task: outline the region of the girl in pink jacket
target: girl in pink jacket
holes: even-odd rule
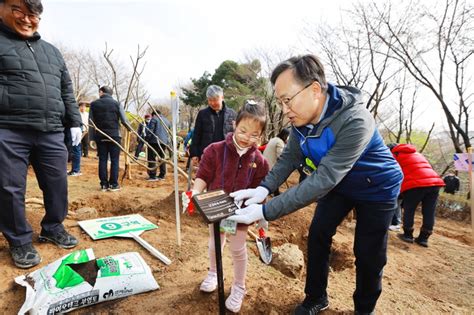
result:
[[[269,170],[268,163],[257,148],[258,143],[265,128],[266,122],[265,108],[253,101],[247,101],[237,114],[235,132],[228,134],[225,140],[211,144],[205,149],[200,161],[194,185],[192,189],[192,195],[208,190],[223,189],[227,194],[241,189],[254,188],[258,186]],[[234,277],[230,295],[225,302],[226,308],[233,312],[239,312],[245,293],[245,280],[247,265],[247,257],[246,238],[248,225],[238,224],[235,233],[228,236],[234,268]],[[212,224],[209,228],[209,251],[210,265],[208,275],[201,284],[200,290],[204,292],[212,292],[216,290],[217,286],[216,259]],[[183,192],[183,208],[187,208],[189,197]],[[224,232],[221,236],[221,248],[223,249],[226,239]]]

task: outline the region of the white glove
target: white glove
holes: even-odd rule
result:
[[[244,204],[246,206],[252,205],[253,204],[262,203],[265,199],[268,196],[269,192],[267,189],[262,186],[258,186],[258,187],[254,189],[250,189],[240,190],[229,194],[231,198],[232,197],[233,197],[235,202],[240,202],[238,201],[246,200]]]
[[[72,146],[76,146],[80,144],[81,142],[82,135],[82,131],[80,127],[74,127],[70,128],[70,129],[72,144]]]
[[[227,218],[228,220],[232,220],[237,222],[240,223],[247,224],[247,225],[260,220],[264,219],[263,212],[263,206],[259,204],[253,204],[249,206],[248,207],[236,210],[235,214]]]
[[[268,231],[269,227],[269,225],[268,221],[264,219],[260,219],[257,224],[257,227],[258,229],[262,228],[266,231]]]
[[[186,192],[182,192],[182,196],[181,194],[182,200],[182,213],[185,213],[191,200],[189,199],[194,195],[199,193],[199,192],[195,190],[191,190],[191,195],[189,198],[188,195],[187,196]]]

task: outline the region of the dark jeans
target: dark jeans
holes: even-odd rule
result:
[[[82,154],[84,157],[88,157],[89,141],[89,133],[86,133],[83,137],[81,141],[81,144]]]
[[[397,207],[394,212],[393,219],[392,217],[391,225],[399,225],[402,223],[401,212],[402,205],[403,199],[399,198],[397,200]]]
[[[422,187],[420,188],[415,188],[404,191],[403,196],[404,201],[403,202],[404,213],[403,218],[403,227],[408,230],[413,229],[414,221],[414,217],[415,211],[420,201],[422,206],[422,211],[423,221],[421,229],[430,233],[432,232],[434,226],[435,220],[435,213],[437,201],[439,193],[440,187]]]
[[[148,152],[148,166],[153,169],[156,165],[156,156],[155,152],[151,149],[149,148],[147,152]],[[166,157],[165,156],[164,150],[166,150],[166,147],[161,145],[157,143],[150,143],[151,147],[158,152],[158,155],[162,158]],[[158,177],[163,178],[165,177],[166,173],[166,165],[165,163],[161,163],[159,167],[159,173]],[[152,171],[150,169],[147,174],[151,177],[155,177],[157,172],[156,173],[156,169]]]
[[[39,186],[42,191],[45,209],[45,215],[41,222],[42,232],[49,234],[54,234],[64,230],[62,223],[66,217],[68,209],[67,170],[67,154],[63,132],[46,133],[30,130],[0,129],[0,198],[1,202],[0,221],[0,229],[11,246],[19,246],[32,242],[32,229],[25,216],[25,197],[27,173],[29,162],[33,166]]]
[[[79,173],[81,168],[80,165],[82,153],[81,146],[81,144],[80,144],[76,146],[72,146],[72,155],[71,159],[72,165],[72,172],[74,172]]]
[[[99,161],[99,174],[100,184],[103,186],[118,185],[119,166],[120,148],[116,145],[110,141],[104,139],[96,141],[98,153]],[[108,169],[107,165],[109,158],[111,162],[110,172],[110,176],[108,179]],[[121,139],[119,138],[114,138],[114,140],[120,143]]]
[[[357,217],[355,233],[354,249],[356,270],[356,289],[353,295],[355,310],[362,312],[370,312],[374,310],[378,298],[382,290],[382,278],[383,268],[387,261],[386,251],[387,247],[388,228],[390,224],[396,204],[396,200],[384,202],[374,202],[350,200],[340,194],[330,193],[319,201],[310,227],[308,239],[308,260],[305,293],[312,299],[316,301],[327,297],[327,289],[329,266],[329,256],[333,237],[336,233],[336,229],[352,208],[355,208]]]

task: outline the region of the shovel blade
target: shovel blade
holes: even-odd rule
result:
[[[271,241],[269,237],[264,237],[266,238],[257,238],[256,241],[257,246],[261,260],[267,265],[271,263],[272,257]]]

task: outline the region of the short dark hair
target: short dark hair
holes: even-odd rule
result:
[[[286,141],[288,137],[290,132],[289,131],[287,128],[283,128],[278,134],[277,137],[283,140],[284,141]]]
[[[324,68],[322,64],[319,59],[315,55],[307,54],[308,55],[303,55],[292,57],[276,66],[271,75],[271,82],[274,86],[278,77],[285,71],[289,69],[293,71],[294,76],[297,81],[303,85],[306,85],[316,81],[319,83],[323,91],[327,91],[327,83]]]
[[[251,119],[256,121],[260,123],[262,130],[262,134],[265,130],[266,124],[266,113],[265,108],[263,105],[256,102],[252,100],[247,100],[243,106],[240,109],[237,114],[236,121],[236,126],[244,119]]]
[[[112,87],[111,89],[109,86],[102,86],[99,88],[99,92],[100,91],[106,94],[112,95],[113,93]]]
[[[30,11],[35,14],[39,14],[38,15],[42,14],[43,10],[43,6],[41,2],[41,0],[22,0],[25,5],[28,9]],[[0,3],[5,3],[6,1],[4,0],[0,0]]]

